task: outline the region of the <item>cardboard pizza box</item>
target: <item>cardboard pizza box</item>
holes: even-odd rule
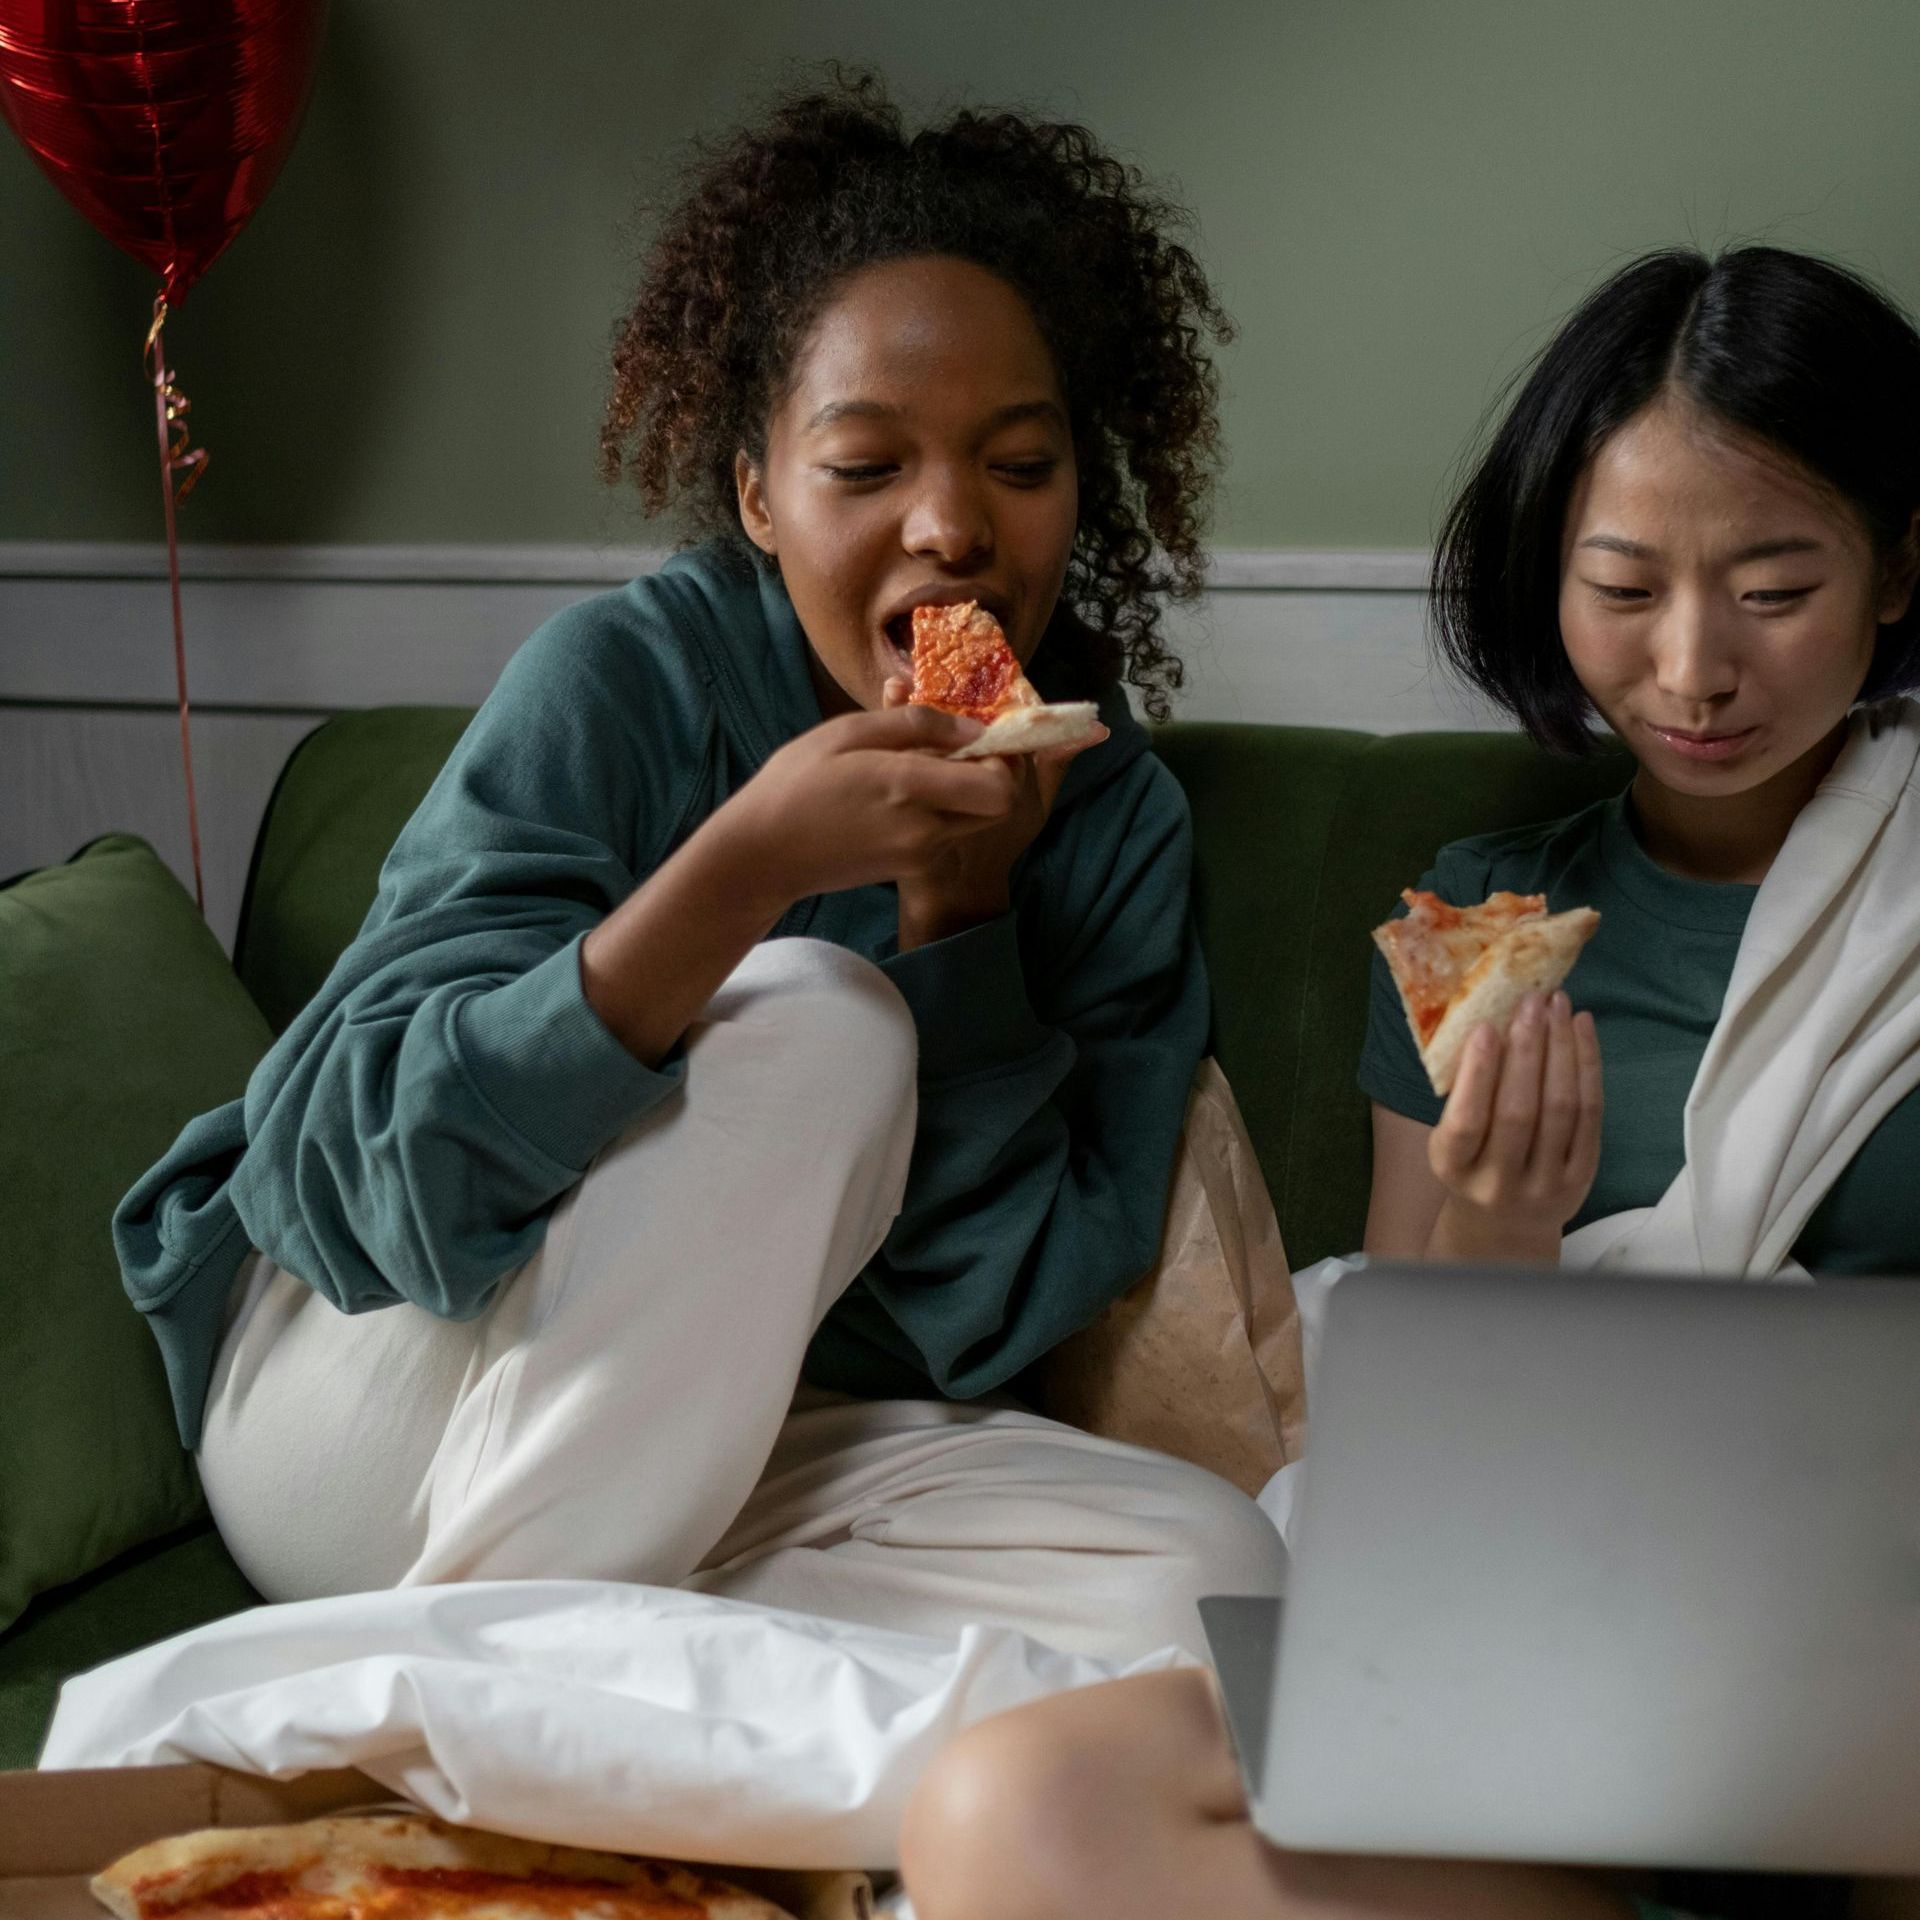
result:
[[[199,1829],[289,1823],[350,1809],[393,1804],[391,1791],[356,1771],[316,1772],[279,1782],[203,1764],[97,1770],[0,1772],[0,1920],[106,1920],[87,1888],[89,1878],[124,1853],[156,1839]],[[871,1920],[872,1888],[864,1874],[791,1873],[724,1867],[711,1870],[788,1908],[803,1920]]]

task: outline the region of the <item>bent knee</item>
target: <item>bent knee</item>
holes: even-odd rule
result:
[[[747,956],[711,1002],[710,1016],[751,1036],[757,1052],[780,1051],[819,1089],[823,1107],[844,1088],[861,1103],[892,1109],[912,1096],[917,1077],[918,1035],[913,1016],[901,994],[877,965],[846,949],[815,939],[787,938],[763,942]]]
[[[1063,1915],[1179,1912],[1185,1908],[1155,1892],[1177,1869],[1187,1838],[1244,1814],[1244,1799],[1208,1679],[1190,1668],[1141,1675],[1055,1694],[985,1720],[958,1737],[924,1774],[908,1806],[902,1832],[902,1865],[920,1920],[1057,1920]]]
[[[901,1869],[919,1920],[1036,1920],[1076,1911],[1099,1847],[1094,1825],[1101,1754],[1050,1725],[1042,1707],[995,1716],[966,1730],[940,1752],[922,1776],[908,1804],[901,1831]]]
[[[1203,1658],[1208,1649],[1196,1603],[1205,1595],[1279,1596],[1285,1588],[1287,1551],[1275,1526],[1249,1497],[1216,1474],[1172,1461],[1167,1510],[1163,1524],[1165,1544],[1139,1594],[1138,1610],[1130,1621],[1140,1655],[1170,1644]]]

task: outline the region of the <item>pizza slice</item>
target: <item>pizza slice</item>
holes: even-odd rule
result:
[[[1409,913],[1373,929],[1371,937],[1386,958],[1431,1084],[1440,1096],[1450,1092],[1466,1042],[1479,1025],[1490,1022],[1502,1033],[1523,999],[1533,993],[1552,993],[1562,982],[1600,921],[1598,913],[1586,907],[1548,914],[1545,896],[1496,892],[1477,905],[1457,908],[1432,893],[1403,889]]]
[[[987,731],[949,757],[958,759],[1021,754],[1081,743],[1099,727],[1094,702],[1045,703],[1026,677],[995,616],[971,601],[949,606],[922,605],[913,610],[913,688],[909,702],[984,722]]]
[[[287,1826],[208,1830],[157,1841],[119,1859],[92,1880],[93,1895],[120,1920],[793,1920],[784,1908],[680,1864],[561,1847],[459,1828],[412,1815],[325,1818]]]

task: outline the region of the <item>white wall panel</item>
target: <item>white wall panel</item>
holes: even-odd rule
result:
[[[108,831],[131,831],[150,841],[191,891],[192,869],[176,713],[0,706],[0,879],[65,860],[87,842]],[[193,742],[209,923],[231,952],[254,835],[277,775],[293,747],[321,715],[201,713],[194,718]]]
[[[558,608],[658,563],[645,549],[207,548],[189,550],[183,595],[192,697],[201,705],[324,710],[399,702],[477,703],[525,635]],[[1386,731],[1489,722],[1428,672],[1422,629],[1425,556],[1417,553],[1224,552],[1216,557],[1206,602],[1171,619],[1193,669],[1182,717],[1350,725]],[[173,700],[172,634],[159,548],[0,544],[0,701],[163,704]]]
[[[187,550],[183,593],[210,920],[230,943],[257,821],[286,752],[320,716],[343,709],[393,703],[477,704],[524,637],[557,608],[656,565],[660,555],[642,550],[554,548],[200,548]],[[126,827],[150,838],[184,879],[190,877],[163,552],[158,547],[0,544],[0,876],[59,860],[100,832]],[[1216,556],[1206,601],[1172,615],[1168,630],[1189,666],[1179,718],[1343,726],[1385,732],[1501,723],[1429,669],[1423,633],[1425,556],[1418,553],[1227,552]]]

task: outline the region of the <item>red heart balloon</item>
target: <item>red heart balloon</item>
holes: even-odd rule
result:
[[[313,83],[327,0],[0,0],[0,111],[59,190],[112,242],[163,276],[163,297],[174,305],[242,230],[274,182],[291,144]]]

